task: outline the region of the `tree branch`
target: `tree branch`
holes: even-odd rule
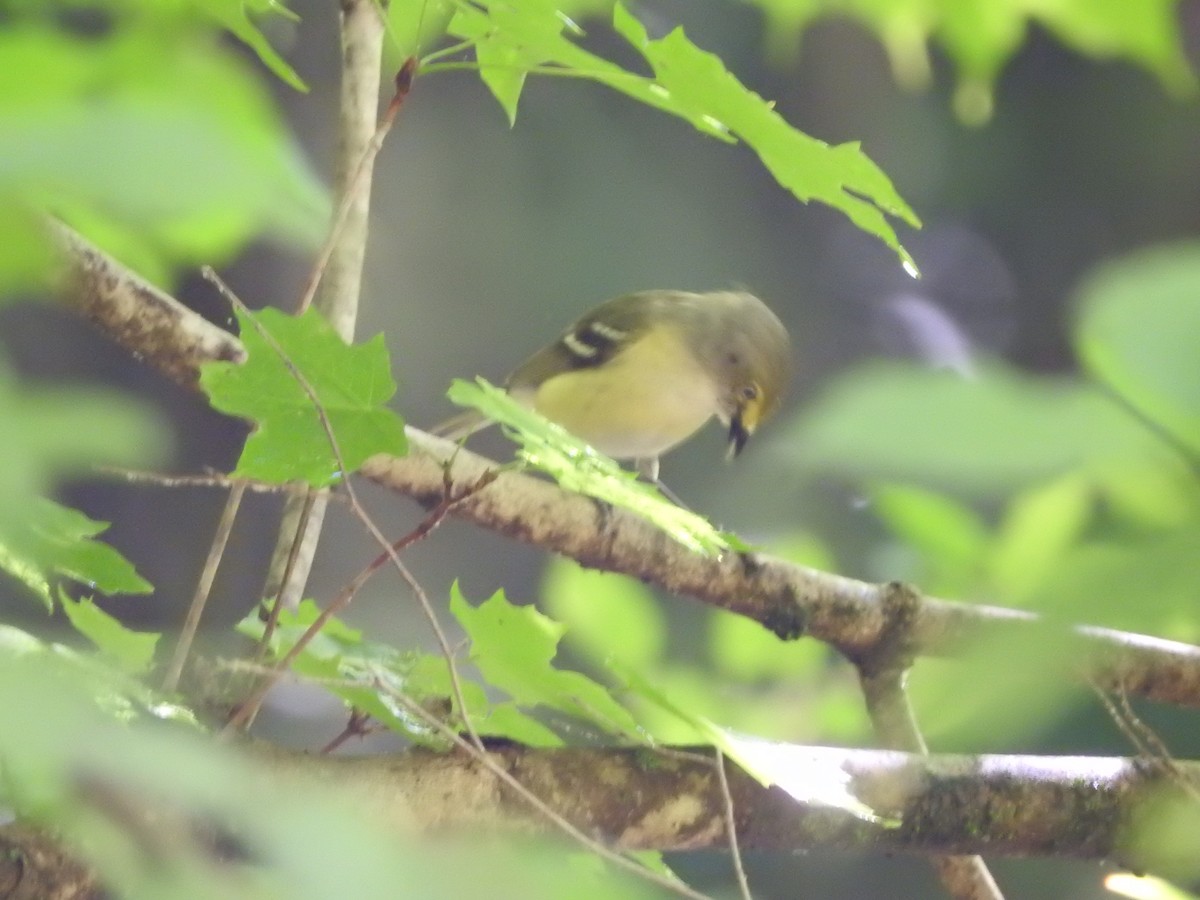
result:
[[[752,618],[785,639],[808,635],[831,645],[852,660],[871,654],[889,632],[889,615],[883,598],[888,586],[867,583],[759,555],[707,558],[691,553],[641,518],[617,508],[601,516],[594,501],[529,475],[502,470],[487,487],[453,508],[452,515],[598,568],[632,575],[662,588]],[[1036,638],[1041,634],[1055,634],[1061,654],[1079,660],[1078,674],[1099,687],[1189,708],[1200,708],[1200,647],[1148,636],[1088,626],[1053,626],[1024,611],[919,597],[907,632],[912,654],[944,656],[959,654],[970,640],[986,637]],[[67,299],[127,350],[185,384],[194,385],[201,362],[245,358],[239,342],[154,288],[61,225],[62,245],[71,256],[72,271],[96,271],[96,277],[74,278],[70,286],[87,294]],[[495,462],[409,427],[410,455],[404,458],[375,456],[361,467],[365,476],[430,508],[441,501],[446,490],[460,492],[501,467]],[[159,308],[170,300],[166,315]]]
[[[820,772],[838,766],[849,775],[851,792],[891,821],[870,822],[842,809],[799,801],[777,787],[766,788],[737,768],[728,766],[729,791],[739,812],[739,842],[743,851],[794,851],[819,849],[930,854],[973,854],[1020,857],[1041,856],[1113,861],[1139,871],[1156,863],[1125,842],[1132,812],[1150,797],[1191,802],[1173,781],[1126,758],[1003,756],[925,756],[889,751],[794,746],[797,770],[814,763]],[[509,746],[491,751],[491,757],[553,809],[618,850],[726,850],[725,803],[716,771],[704,756],[682,753],[655,755],[648,764],[646,748],[583,748],[539,749]],[[367,816],[377,817],[404,835],[480,829],[540,834],[554,827],[468,755],[414,750],[393,756],[322,756],[256,745],[250,754],[263,762],[264,777],[295,789],[296,779],[335,788]],[[61,867],[67,860],[46,850],[43,836],[22,825],[0,827],[0,842],[16,852],[0,852],[0,886],[33,877],[36,869]],[[1200,763],[1180,763],[1181,771],[1195,784],[1200,778]]]

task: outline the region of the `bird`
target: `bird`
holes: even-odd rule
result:
[[[728,458],[737,456],[760,425],[778,410],[791,373],[790,338],[784,325],[762,300],[744,291],[687,292],[675,290],[646,290],[607,300],[580,317],[559,338],[534,353],[509,374],[504,386],[512,398],[558,424],[600,452],[617,460],[633,460],[641,475],[658,484],[659,457],[694,435],[709,419],[716,417],[728,430]],[[490,423],[482,414],[470,409],[432,428],[431,433],[457,441]]]

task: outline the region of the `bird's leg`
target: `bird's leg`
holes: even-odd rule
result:
[[[685,503],[669,488],[659,479],[659,461],[657,457],[650,458],[640,458],[635,461],[636,468],[642,478],[651,483],[672,503],[690,512],[691,508]]]

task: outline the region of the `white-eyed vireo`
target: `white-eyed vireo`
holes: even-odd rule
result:
[[[559,339],[539,350],[513,371],[505,383],[509,393],[611,458],[636,460],[642,474],[657,481],[658,457],[687,439],[714,415],[729,428],[730,456],[738,454],[759,425],[777,410],[791,372],[788,331],[761,300],[745,292],[694,293],[652,289],[603,302],[574,323]],[[481,415],[469,411],[434,428],[433,433],[456,440],[488,423]]]

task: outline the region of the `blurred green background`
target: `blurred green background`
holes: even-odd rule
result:
[[[924,272],[919,282],[905,275],[893,253],[825,207],[800,205],[775,182],[748,150],[704,139],[687,126],[595,85],[565,79],[531,78],[514,129],[471,72],[419,79],[379,158],[359,337],[385,332],[400,390],[395,404],[413,425],[430,426],[453,410],[443,396],[451,378],[482,374],[494,381],[595,302],[624,292],[659,287],[703,290],[742,286],[764,298],[790,327],[797,350],[797,372],[785,410],[735,464],[724,464],[722,435],[714,427],[664,460],[663,479],[694,508],[754,542],[791,550],[795,558],[865,579],[920,578],[924,573],[912,547],[889,536],[881,521],[879,496],[844,478],[797,475],[789,425],[840,372],[875,358],[905,359],[962,372],[999,357],[1033,373],[1070,373],[1078,368],[1069,341],[1077,287],[1095,265],[1138,248],[1200,234],[1200,108],[1130,64],[1083,59],[1036,26],[997,82],[992,119],[967,127],[955,116],[953,67],[934,51],[931,83],[921,91],[899,87],[880,43],[850,20],[821,20],[796,42],[768,32],[762,14],[748,3],[663,0],[639,5],[652,35],[678,24],[800,129],[830,143],[859,140],[926,224],[899,234]],[[725,682],[726,699],[789,739],[870,743],[847,668],[809,644],[782,650],[777,668],[724,664],[723,683],[698,678],[711,644],[732,627],[694,604],[664,597],[653,622],[630,612],[628,627],[665,633],[658,676],[677,690],[703,694]],[[135,363],[66,311],[45,305],[9,308],[0,320],[0,338],[23,376],[41,381],[99,382],[130,390],[170,417],[177,437],[171,471],[232,467],[244,429]],[[181,619],[223,499],[209,490],[162,491],[87,480],[66,487],[65,500],[114,525],[108,536],[159,590],[155,600],[118,600],[107,606],[141,627],[170,628]],[[303,95],[272,79],[270,87],[316,172],[332,168],[338,66],[335,3],[296,0],[300,23],[268,22],[269,37],[312,89]],[[411,566],[435,598],[456,578],[476,601],[502,587],[517,601],[540,598],[545,558],[522,545],[451,522],[410,552]],[[923,861],[822,854],[748,859],[756,897],[921,897],[938,890]],[[1128,753],[1126,744],[1094,702],[1034,727],[1004,730],[994,715],[973,729],[933,725],[935,751]],[[211,624],[216,645],[258,598],[278,501],[255,497],[247,503],[217,581]],[[297,252],[260,242],[223,269],[224,277],[251,306],[293,307],[310,264]],[[1024,861],[996,867],[1012,897],[1103,897],[1098,866]],[[405,590],[385,576],[373,580],[348,616],[385,640],[433,645]],[[327,600],[375,553],[356,523],[334,514],[328,523],[308,595]],[[340,710],[313,690],[282,693],[262,725],[285,741],[323,740],[340,728]],[[730,890],[727,863],[716,857],[673,860],[701,890]],[[1200,754],[1194,723],[1161,711],[1146,711],[1181,757]],[[390,532],[401,533],[421,515],[412,504],[372,491],[373,507]],[[220,322],[227,316],[210,286],[185,272],[177,296]],[[1200,36],[1200,4],[1184,1],[1177,11],[1186,49],[1193,59]],[[44,625],[35,606],[0,582],[7,619]],[[551,604],[585,639],[574,660],[587,665],[585,612],[560,599]],[[619,42],[598,26],[588,46],[620,56]],[[504,439],[488,433],[471,446],[506,459]],[[1000,501],[977,503],[980,516],[996,516]]]

